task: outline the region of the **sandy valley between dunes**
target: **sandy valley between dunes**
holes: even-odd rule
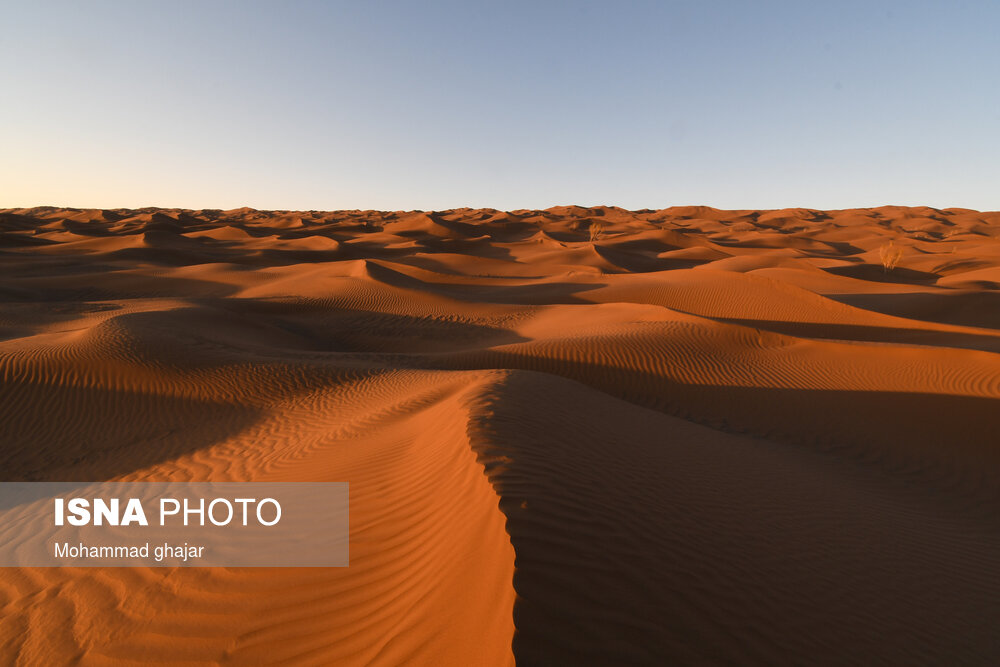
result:
[[[998,664],[1000,655],[1000,213],[891,207],[838,211],[721,211],[701,206],[641,211],[564,207],[541,211],[339,212],[23,209],[0,211],[0,473],[4,480],[350,481],[351,561],[350,568],[0,569],[0,661],[32,665],[215,664],[394,665],[865,664]]]

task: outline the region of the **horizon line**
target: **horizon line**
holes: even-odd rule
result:
[[[517,208],[499,208],[491,206],[455,206],[447,208],[290,208],[259,208],[247,205],[229,208],[148,205],[144,206],[73,206],[50,204],[43,204],[28,206],[10,206],[0,207],[0,211],[7,212],[16,210],[27,211],[41,209],[83,211],[148,211],[152,210],[169,211],[211,212],[255,211],[265,213],[326,212],[433,213],[466,210],[488,210],[511,213],[522,211],[547,211],[563,208],[576,208],[588,210],[603,209],[614,209],[632,213],[663,211],[684,208],[703,208],[728,212],[801,210],[823,212],[886,209],[929,209],[940,212],[959,211],[981,213],[1000,213],[1000,209],[982,209],[960,206],[939,207],[926,204],[887,204],[830,208],[798,205],[771,207],[754,207],[734,208],[714,206],[710,204],[675,204],[663,207],[630,208],[613,204],[584,205],[580,204],[557,204],[542,208],[527,207]]]

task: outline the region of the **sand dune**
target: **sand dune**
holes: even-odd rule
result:
[[[1000,495],[1000,213],[892,207],[839,211],[722,211],[701,206],[632,212],[610,207],[505,211],[468,209],[438,212],[85,210],[41,208],[0,211],[0,467],[6,480],[162,480],[349,481],[351,486],[351,565],[326,569],[5,569],[0,576],[0,657],[13,664],[305,664],[309,665],[996,664],[1000,659],[1000,529],[996,510]]]

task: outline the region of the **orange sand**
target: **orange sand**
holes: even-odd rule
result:
[[[0,570],[0,659],[26,665],[237,664],[375,665],[882,664],[997,664],[1000,660],[1000,440],[1000,213],[891,207],[840,211],[722,211],[700,206],[633,212],[612,208],[560,207],[544,211],[338,212],[23,209],[0,211],[0,469],[5,480],[172,480],[349,481],[351,486],[351,566],[339,569],[12,569]],[[895,269],[880,264],[888,243],[902,251]]]

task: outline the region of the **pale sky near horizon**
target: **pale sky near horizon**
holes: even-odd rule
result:
[[[569,204],[654,208],[695,203],[725,208],[841,208],[893,204],[1000,210],[1000,2],[767,1],[601,2],[169,2],[2,2],[0,10],[0,207],[34,206],[307,209],[441,209],[465,206],[517,209]]]

